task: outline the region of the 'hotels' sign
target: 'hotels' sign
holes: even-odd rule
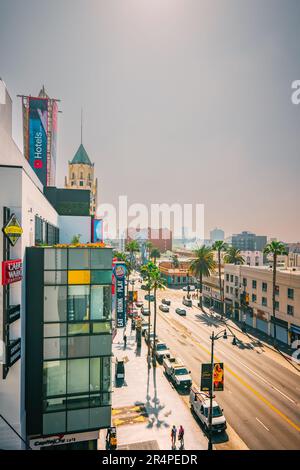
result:
[[[2,261],[2,285],[5,285],[10,284],[22,280],[22,263],[21,259],[18,259],[14,260]]]

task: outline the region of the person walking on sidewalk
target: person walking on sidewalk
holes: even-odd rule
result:
[[[183,450],[184,448],[184,429],[182,425],[181,424],[178,432],[178,439],[180,443],[180,450]]]
[[[171,437],[172,445],[172,449],[175,449],[176,447],[176,441],[177,429],[175,425],[174,424],[171,430]]]
[[[123,336],[124,344],[124,349],[126,349],[127,343],[127,336],[125,331]]]

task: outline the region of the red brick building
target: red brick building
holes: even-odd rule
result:
[[[164,228],[156,229],[152,229],[149,227],[144,229],[138,228],[128,228],[127,233],[126,243],[127,243],[133,240],[142,241],[150,241],[154,247],[158,248],[162,253],[168,251],[172,251],[172,232],[168,229]]]

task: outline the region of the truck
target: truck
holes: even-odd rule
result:
[[[181,359],[173,357],[165,357],[163,360],[163,365],[166,375],[171,382],[177,390],[185,392],[189,391],[192,385],[192,381],[190,373],[181,360]]]
[[[170,357],[170,351],[166,344],[167,343],[165,343],[158,340],[156,342],[155,349],[155,353],[157,361],[161,364],[163,363],[163,359],[166,357]],[[153,348],[153,340],[151,343],[151,347]]]
[[[208,435],[209,429],[209,421],[210,399],[208,394],[193,387],[190,391],[190,398],[189,398],[191,410],[199,419],[203,426],[204,430]],[[223,414],[223,411],[213,397],[212,408],[212,433],[220,433],[226,430],[227,426],[226,420]]]

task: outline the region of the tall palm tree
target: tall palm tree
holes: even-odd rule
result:
[[[194,250],[195,259],[191,263],[189,271],[197,278],[199,278],[200,292],[200,300],[199,305],[202,310],[202,299],[203,277],[209,277],[214,271],[216,267],[216,263],[214,260],[213,252],[211,248],[204,245]]]
[[[152,348],[153,363],[155,366],[156,362],[156,333],[157,313],[157,300],[156,296],[157,294],[157,290],[161,290],[165,289],[166,285],[166,281],[165,280],[162,276],[157,266],[154,267],[156,268],[152,270],[150,276],[154,297],[154,326],[153,330],[154,334],[153,349]]]
[[[274,334],[273,338],[274,346],[276,345],[276,308],[275,310],[276,303],[275,299],[276,293],[276,286],[277,264],[277,257],[281,255],[287,255],[288,253],[286,247],[282,242],[278,241],[272,241],[265,246],[264,250],[264,254],[273,256],[273,271],[272,294],[272,314],[274,322]]]
[[[239,265],[243,265],[245,262],[244,258],[242,255],[240,250],[232,246],[231,246],[227,248],[226,253],[224,256],[224,263],[229,264]]]
[[[226,251],[228,247],[226,243],[223,241],[216,241],[213,245],[212,250],[217,251],[218,257],[218,267],[219,285],[219,289],[221,301],[221,314],[223,317],[224,311],[224,298],[222,286],[221,271],[221,252],[222,252]]]
[[[160,258],[161,254],[159,249],[155,247],[151,250],[150,256],[151,260],[152,258],[155,264],[156,264],[157,258]]]
[[[153,247],[153,243],[149,240],[147,240],[145,244],[147,252],[147,257],[149,261],[150,258],[150,253]]]
[[[132,240],[126,244],[125,250],[129,252],[130,256],[130,261],[133,267],[134,263],[134,253],[139,252],[140,250],[139,244],[136,240]]]
[[[153,286],[151,278],[151,274],[154,269],[156,269],[156,265],[152,262],[148,262],[147,264],[141,267],[141,272],[142,276],[146,279],[146,287],[148,294],[148,308],[149,312],[148,323],[148,338],[150,338],[151,324],[151,303],[150,299],[151,291],[153,288]],[[150,345],[151,347],[150,340],[148,342],[148,366],[150,363]]]

